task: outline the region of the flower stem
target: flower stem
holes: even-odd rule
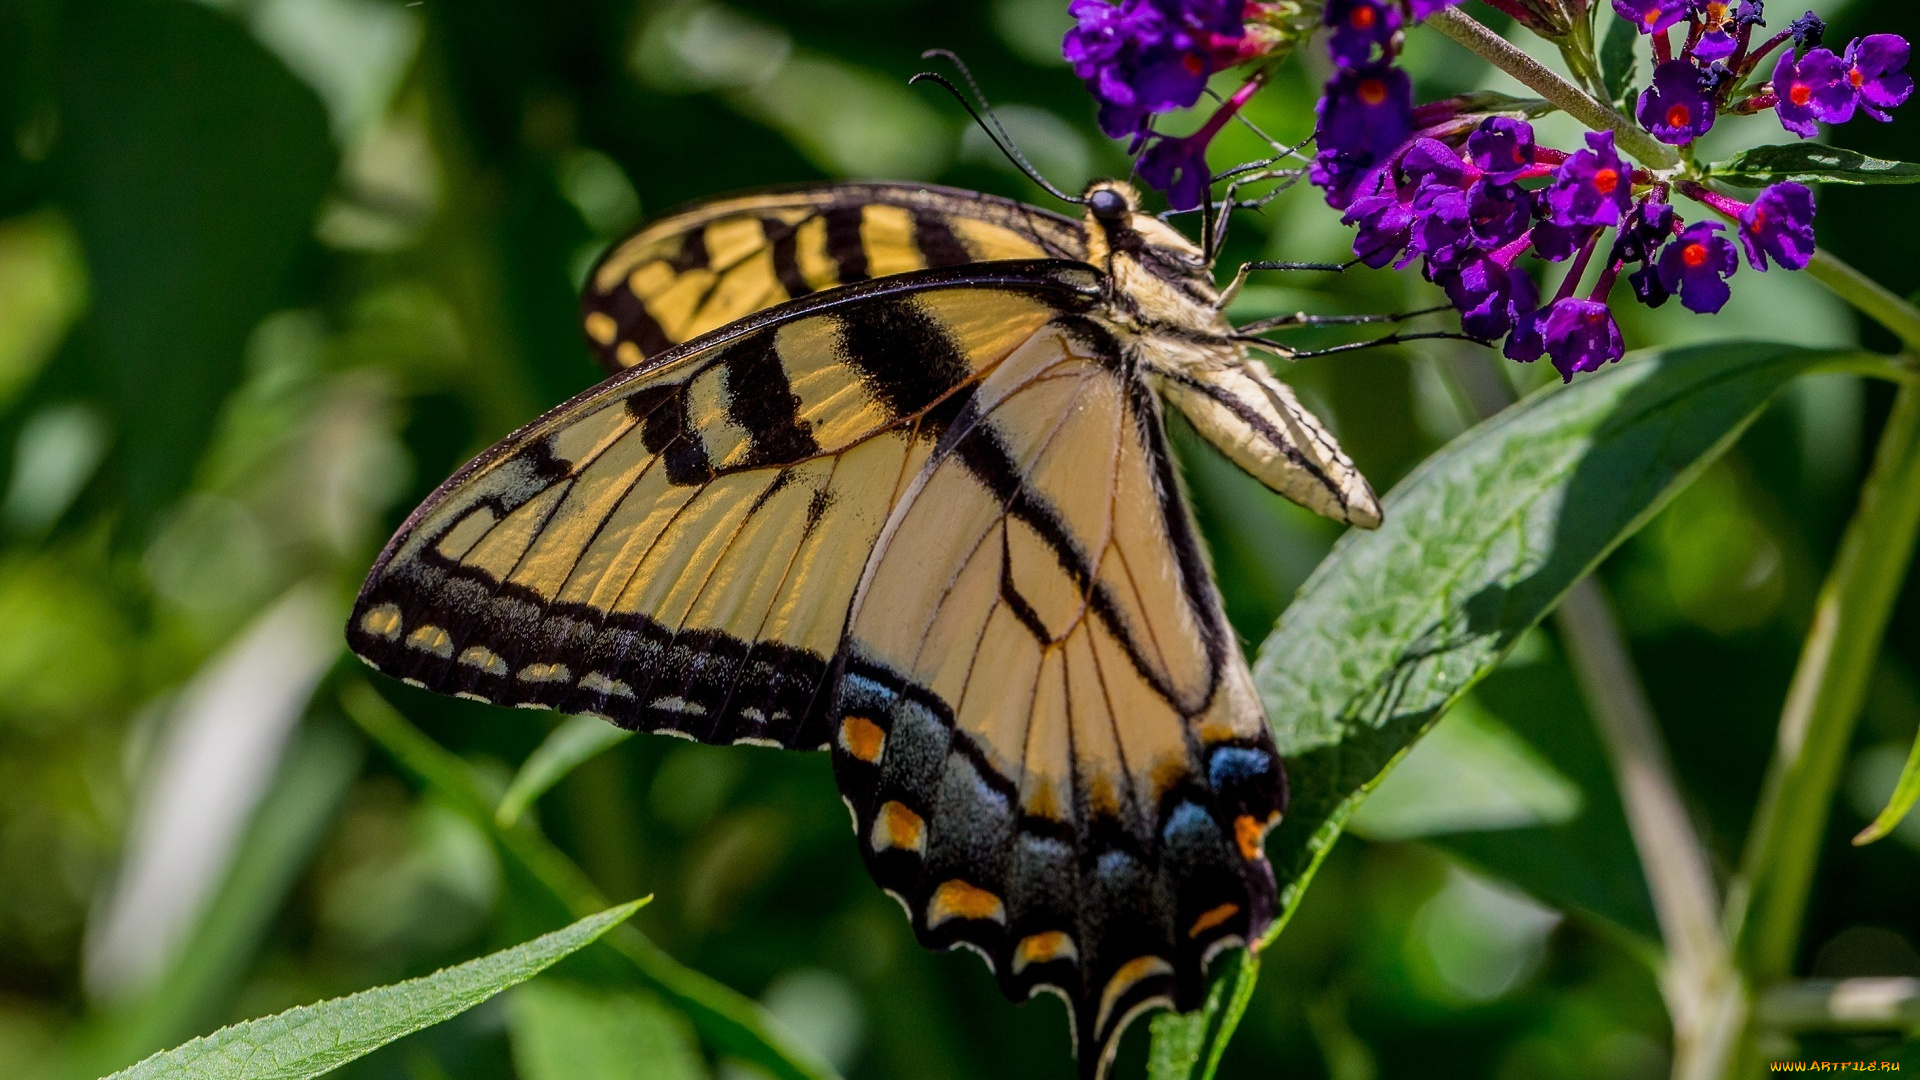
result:
[[[1618,147],[1655,170],[1669,168],[1679,164],[1678,154],[1625,116],[1591,96],[1587,92],[1540,63],[1478,21],[1454,9],[1445,9],[1428,18],[1426,23],[1480,55],[1576,119],[1594,129],[1614,132]]]
[[[1893,333],[1912,352],[1920,353],[1920,309],[1870,278],[1824,249],[1817,249],[1805,271],[1837,296]]]
[[[1781,718],[1779,735],[1739,874],[1730,891],[1725,919],[1745,968],[1757,987],[1789,975],[1798,951],[1802,920],[1840,770],[1893,607],[1920,534],[1920,387],[1903,382],[1836,563],[1825,582]]]
[[[1748,998],[1720,926],[1718,896],[1707,851],[1691,822],[1658,727],[1619,626],[1599,584],[1589,577],[1571,590],[1554,616],[1583,695],[1606,747],[1647,884],[1652,895],[1667,956],[1661,982],[1675,1032],[1675,1080],[1713,1080],[1731,1057],[1746,1023]]]

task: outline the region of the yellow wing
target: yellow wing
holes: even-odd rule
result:
[[[1285,803],[1285,779],[1246,665],[1228,627],[1172,470],[1155,395],[1106,333],[1088,320],[1056,320],[985,376],[891,516],[853,603],[833,714],[836,771],[874,878],[902,901],[922,942],[935,947],[971,946],[988,958],[1010,998],[1052,989],[1070,1002],[1083,1075],[1098,1076],[1129,1017],[1152,1003],[1199,1004],[1205,960],[1223,946],[1258,934],[1272,918],[1276,884],[1260,845]]]
[[[842,183],[762,192],[702,202],[646,226],[612,249],[592,272],[583,293],[584,330],[602,364],[611,372],[633,367],[675,345],[769,307],[843,285],[916,270],[987,261],[1050,258],[1084,260],[1081,226],[1068,218],[1007,199],[938,186],[879,183]]]
[[[864,559],[896,502],[975,383],[1054,317],[1091,303],[1092,271],[1056,261],[920,272],[846,288],[775,309],[674,350],[646,369],[630,371],[554,409],[461,470],[410,516],[370,572],[349,625],[349,644],[372,666],[419,686],[488,701],[602,715],[627,727],[676,733],[711,742],[765,742],[812,749],[826,742],[824,685]]]

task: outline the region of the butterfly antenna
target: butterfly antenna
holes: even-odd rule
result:
[[[1084,199],[1064,192],[1045,178],[1018,147],[991,107],[966,65],[955,53],[944,49],[929,49],[921,55],[923,59],[944,58],[955,66],[978,102],[978,107],[950,80],[937,72],[921,72],[909,79],[909,86],[924,80],[934,82],[944,88],[958,101],[997,148],[1025,175],[1049,193],[1065,202],[1080,204]]]

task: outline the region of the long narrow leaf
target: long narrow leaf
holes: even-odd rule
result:
[[[530,754],[511,782],[496,811],[496,821],[503,827],[513,826],[531,805],[569,773],[591,758],[631,737],[633,733],[596,717],[574,716],[566,719]]]
[[[1863,846],[1888,836],[1903,821],[1920,799],[1920,736],[1916,736],[1916,741],[1888,804],[1868,827],[1860,832],[1852,841],[1855,846]]]
[[[623,921],[646,902],[638,900],[608,909],[529,942],[423,977],[237,1024],[153,1056],[112,1076],[109,1080],[305,1080],[322,1074],[404,1036],[450,1018],[527,979],[593,941]]]

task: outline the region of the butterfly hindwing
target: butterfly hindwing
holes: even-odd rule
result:
[[[1126,1019],[1151,1002],[1199,1003],[1205,959],[1221,946],[1256,935],[1271,918],[1276,884],[1259,844],[1286,799],[1281,766],[1173,477],[1156,398],[1105,332],[1087,320],[1060,317],[1004,361],[974,389],[881,535],[850,616],[833,716],[835,766],[873,876],[902,901],[921,940],[934,947],[970,946],[987,956],[1008,995],[1020,1000],[1046,988],[1069,1000],[1084,1073],[1101,1070]]]
[[[612,249],[590,275],[583,296],[584,329],[599,361],[611,372],[633,367],[673,346],[777,304],[840,286],[900,273],[986,261],[1085,257],[1079,224],[1055,214],[999,197],[931,185],[840,183],[762,192],[704,202],[652,223]]]
[[[603,715],[626,727],[683,734],[707,742],[761,742],[812,749],[825,743],[823,686],[867,552],[971,386],[1058,314],[1084,307],[1093,275],[1064,262],[1029,262],[902,275],[791,303],[698,340],[573,399],[517,432],[447,481],[402,527],[367,578],[349,627],[350,645],[375,668],[430,689],[501,703]]]

